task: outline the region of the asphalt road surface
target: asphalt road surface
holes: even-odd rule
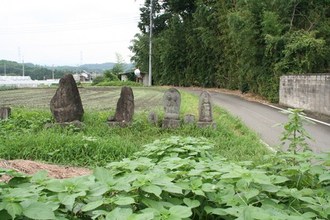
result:
[[[275,107],[255,102],[248,101],[238,96],[215,92],[210,92],[212,98],[213,104],[217,105],[225,109],[235,116],[239,117],[247,126],[258,134],[259,134],[262,141],[269,146],[273,148],[281,144],[280,138],[282,138],[283,126],[275,126],[280,123],[284,123],[288,121],[288,115],[280,112],[281,110]],[[315,141],[308,141],[308,143],[314,152],[330,152],[330,124],[316,122],[313,124],[305,124],[304,127],[314,140]],[[187,90],[195,94],[200,94],[200,91]]]

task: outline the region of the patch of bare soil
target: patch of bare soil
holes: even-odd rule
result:
[[[78,167],[61,166],[59,165],[49,164],[27,160],[0,160],[0,168],[10,169],[23,173],[31,175],[39,171],[44,170],[48,172],[48,176],[52,178],[61,179],[74,177],[79,176],[87,175],[93,173],[90,169]],[[4,176],[0,178],[0,181],[7,180],[10,178]]]

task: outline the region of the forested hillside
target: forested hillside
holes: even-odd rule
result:
[[[36,80],[51,79],[53,70],[45,67],[44,66],[36,65],[29,63],[25,63],[24,66],[24,75],[26,76],[30,76],[32,80]],[[0,60],[0,75],[11,75],[16,76],[14,75],[21,76],[22,76],[23,72],[23,66],[21,63],[13,62],[15,61]],[[54,76],[55,78],[59,78],[63,76],[63,75],[67,73],[71,73],[72,72],[58,70],[54,70]]]
[[[233,89],[239,89],[243,92],[250,91],[262,95],[275,103],[278,99],[279,77],[284,74],[300,74],[330,72],[330,0],[190,0],[165,0],[161,1],[153,0],[154,11],[153,16],[153,79],[155,84],[167,84],[185,86],[219,87]],[[148,52],[150,0],[146,0],[145,6],[141,8],[141,19],[139,26],[141,33],[136,36],[130,49],[136,54],[132,59],[143,71],[148,70]]]

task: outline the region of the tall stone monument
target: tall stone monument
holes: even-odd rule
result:
[[[122,87],[119,100],[118,99],[115,115],[108,118],[108,124],[110,125],[114,125],[125,126],[132,122],[133,117],[134,113],[134,96],[133,92],[131,88],[124,86],[126,87]]]
[[[8,119],[11,115],[11,108],[9,107],[0,107],[0,120],[3,119]]]
[[[209,93],[210,92],[204,91],[200,94],[199,105],[199,119],[197,123],[198,127],[205,127],[209,126],[216,127],[216,125],[213,121],[213,115],[212,110],[211,97]]]
[[[181,96],[180,92],[176,89],[175,88],[171,88],[164,93],[163,101],[165,114],[164,119],[162,125],[163,128],[176,128],[180,126],[180,122],[179,118],[181,101]]]
[[[57,123],[63,123],[77,121],[81,121],[84,113],[83,107],[78,89],[75,81],[71,73],[61,78],[59,83],[59,87],[50,102],[50,109]]]

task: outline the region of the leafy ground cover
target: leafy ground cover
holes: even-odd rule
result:
[[[162,105],[163,88],[150,89],[144,88],[134,88],[135,101],[137,108],[132,125],[127,128],[109,128],[105,122],[109,115],[114,114],[114,110],[121,88],[87,88],[80,90],[85,110],[84,121],[85,125],[81,130],[74,127],[61,128],[57,127],[44,129],[45,123],[52,122],[50,111],[46,107],[55,89],[25,90],[16,90],[8,95],[6,100],[12,100],[13,114],[10,120],[0,122],[0,158],[7,159],[24,159],[44,161],[59,164],[94,167],[104,165],[110,162],[131,156],[135,152],[141,150],[142,146],[157,139],[178,135],[182,136],[205,137],[216,145],[216,151],[231,160],[238,160],[250,159],[259,160],[267,151],[259,141],[258,137],[244,126],[239,120],[232,117],[226,112],[218,108],[214,108],[214,116],[218,125],[216,129],[199,129],[194,126],[187,125],[175,130],[165,130],[157,126],[150,125],[147,121],[148,111],[156,111],[161,119],[163,112]],[[197,115],[198,103],[198,97],[182,92],[181,116],[188,113]],[[32,98],[22,98],[24,94]],[[19,108],[14,106],[25,106]]]
[[[0,170],[0,175],[10,175],[14,177],[7,183],[1,183],[0,192],[0,219],[115,219],[130,220],[169,219],[173,220],[186,219],[270,219],[274,220],[295,219],[299,220],[320,219],[330,219],[330,176],[329,171],[330,159],[329,155],[317,156],[310,152],[269,154],[262,166],[251,161],[231,162],[215,152],[215,146],[205,138],[181,137],[170,137],[144,146],[142,150],[125,159],[110,163],[104,167],[96,167],[92,175],[62,180],[47,178],[44,171],[31,176],[27,176],[8,170]]]

